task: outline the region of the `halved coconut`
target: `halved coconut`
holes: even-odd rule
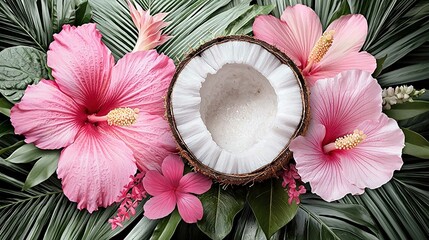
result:
[[[288,148],[291,140],[305,130],[309,114],[307,89],[300,71],[286,55],[267,43],[245,36],[231,36],[218,38],[206,43],[188,55],[179,65],[171,83],[166,100],[167,108],[167,116],[182,156],[187,159],[196,170],[220,182],[228,184],[244,184],[250,182],[263,180],[273,176],[286,165],[292,155]]]

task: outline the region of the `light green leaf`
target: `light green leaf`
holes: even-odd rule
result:
[[[395,119],[396,120],[401,120],[408,119],[427,112],[429,111],[429,102],[427,101],[422,101],[416,100],[416,101],[393,105],[391,109],[389,110],[384,110],[385,113],[390,117]]]
[[[276,232],[294,218],[298,208],[297,204],[294,201],[290,206],[288,203],[288,194],[282,187],[280,182],[273,179],[270,179],[263,183],[255,185],[249,189],[249,193],[247,199],[250,206],[258,222],[268,239]]]
[[[42,157],[45,153],[46,152],[36,147],[32,144],[25,144],[13,152],[6,160],[7,161],[13,163],[28,163],[38,159]]]
[[[181,220],[181,218],[176,208],[170,215],[159,221],[155,229],[151,238],[149,239],[154,240],[170,240],[173,235],[177,227],[177,226]]]
[[[11,151],[25,144],[25,142],[23,141],[19,141],[9,146],[5,147],[1,149],[0,150],[0,155],[1,155],[8,152],[9,151]]]
[[[27,190],[46,180],[56,171],[60,154],[60,151],[54,151],[56,150],[52,151],[44,151],[43,155],[34,165],[27,177],[23,187],[23,190]]]
[[[30,47],[19,46],[17,47],[8,48],[0,52],[0,91],[6,99],[13,103],[18,102],[22,97],[27,86],[32,84],[36,84],[43,78],[48,78],[48,70],[46,64],[46,54],[40,51]]]
[[[245,200],[245,192],[241,189],[229,187],[231,188],[224,190],[219,184],[215,184],[208,192],[200,196],[204,211],[203,217],[197,224],[200,230],[213,239],[223,239],[232,230],[234,219],[238,212],[240,212],[244,206]]]
[[[406,128],[403,128],[402,131],[404,132],[405,136],[405,146],[402,153],[417,157],[425,159],[429,159],[429,143],[424,137],[417,133]]]

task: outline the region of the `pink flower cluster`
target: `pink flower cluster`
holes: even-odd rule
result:
[[[145,174],[143,173],[137,173],[136,176],[130,176],[131,180],[124,188],[121,192],[120,196],[119,196],[117,201],[121,203],[116,217],[108,220],[111,225],[113,231],[117,226],[123,227],[122,223],[126,220],[130,219],[130,216],[134,216],[136,213],[136,208],[141,200],[146,197],[146,192],[144,188],[142,180]]]
[[[302,194],[306,193],[306,188],[302,185],[298,186],[298,190],[297,187],[297,181],[300,181],[301,178],[297,171],[297,170],[294,164],[290,164],[288,168],[285,169],[282,176],[283,178],[282,186],[284,188],[288,187],[288,193],[289,197],[288,202],[291,205],[294,200],[298,205],[300,202],[299,196]]]

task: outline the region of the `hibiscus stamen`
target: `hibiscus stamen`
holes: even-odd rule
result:
[[[91,122],[106,122],[106,120],[109,125],[118,126],[128,126],[132,125],[136,123],[139,111],[139,109],[133,109],[125,107],[126,108],[118,108],[111,110],[108,114],[104,116],[100,116],[90,115],[88,116],[88,120]]]
[[[308,71],[312,66],[315,63],[317,63],[321,61],[328,51],[332,45],[334,39],[333,37],[335,32],[334,30],[330,30],[330,31],[325,32],[318,40],[312,50],[308,59],[308,63],[304,71]]]
[[[334,143],[330,143],[328,144],[323,147],[325,153],[328,153],[334,150],[349,150],[354,148],[363,141],[366,137],[366,135],[361,131],[357,129],[351,134],[348,134],[342,137],[337,138]]]

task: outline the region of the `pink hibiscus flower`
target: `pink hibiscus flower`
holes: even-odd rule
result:
[[[373,189],[381,186],[391,179],[395,170],[399,170],[403,163],[401,155],[404,144],[404,135],[394,120],[390,119],[381,112],[381,89],[375,79],[368,73],[360,71],[346,71],[331,79],[325,79],[317,81],[312,89],[310,101],[312,112],[312,119],[306,136],[299,136],[291,142],[290,146],[296,162],[296,166],[302,181],[311,183],[312,191],[328,201],[340,199],[349,193],[356,194],[362,194],[365,187]]]
[[[167,15],[167,13],[159,13],[153,16],[150,15],[150,11],[145,11],[141,8],[139,4],[136,4],[137,10],[134,6],[129,0],[127,0],[130,11],[131,16],[134,23],[137,28],[139,33],[137,42],[133,51],[137,51],[146,50],[152,49],[164,43],[172,37],[161,33],[161,29],[169,25],[169,23],[162,21]]]
[[[374,57],[366,52],[359,52],[363,45],[366,39],[368,26],[364,16],[357,14],[352,14],[343,16],[331,23],[322,35],[322,25],[316,13],[310,8],[304,5],[299,4],[292,7],[287,7],[279,19],[269,15],[262,15],[257,17],[253,25],[253,30],[255,37],[274,45],[287,54],[302,71],[303,75],[311,86],[319,79],[333,77],[342,71],[355,69],[362,70],[372,73],[376,68],[376,61]]]
[[[194,223],[201,219],[203,215],[203,208],[200,200],[195,196],[189,193],[197,194],[201,194],[209,190],[212,183],[210,179],[198,173],[192,172],[183,176],[184,164],[178,155],[171,155],[166,157],[162,164],[162,175],[157,171],[148,171],[143,180],[144,187],[147,193],[154,196],[146,202],[144,206],[144,215],[150,219],[157,219],[162,218],[170,214],[175,209],[176,203],[178,208],[179,213],[184,221],[188,223]]]
[[[160,163],[170,152],[175,151],[175,145],[170,135],[168,125],[162,117],[164,111],[163,104],[163,97],[174,73],[175,67],[171,59],[154,51],[144,51],[127,54],[114,65],[114,60],[109,50],[101,41],[101,35],[94,24],[86,24],[79,27],[65,25],[60,33],[54,35],[54,39],[47,54],[47,62],[56,81],[42,80],[36,85],[28,87],[22,100],[11,109],[11,121],[17,134],[25,135],[27,143],[33,143],[41,149],[56,149],[63,148],[59,159],[57,173],[62,182],[64,193],[71,201],[78,202],[78,209],[86,208],[91,213],[100,206],[106,207],[114,202],[122,189],[129,181],[129,176],[134,175],[137,169],[136,164],[143,170],[160,168]]]

